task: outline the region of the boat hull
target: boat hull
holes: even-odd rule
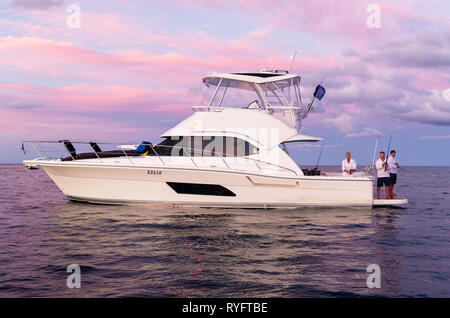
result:
[[[183,168],[92,165],[53,163],[41,163],[39,164],[67,197],[71,200],[108,204],[137,204],[164,203],[190,205],[205,207],[291,208],[301,206],[373,206],[373,178],[367,177],[346,178],[342,177],[312,176],[292,177],[262,175],[233,171],[223,171]],[[170,186],[171,183],[221,187],[235,195],[200,194],[180,193]]]

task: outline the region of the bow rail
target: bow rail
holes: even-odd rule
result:
[[[200,158],[218,158],[227,170],[243,171],[232,165],[238,161],[248,163],[244,165],[247,169],[252,167],[261,172],[271,170],[287,172],[294,175],[298,175],[297,172],[289,168],[246,156],[239,157],[235,157],[216,151],[204,151],[206,150],[187,147],[164,145],[156,145],[149,143],[144,145],[149,147],[146,153],[137,153],[136,150],[140,144],[129,142],[106,142],[84,141],[71,141],[67,140],[53,141],[43,141],[25,140],[22,148],[25,152],[24,144],[29,144],[38,156],[37,160],[74,161],[93,159],[100,163],[111,163],[111,158],[121,159],[125,158],[130,164],[143,164],[137,158],[149,156],[156,157],[162,166],[178,166],[181,164],[168,159],[178,157],[188,157],[190,164],[198,168],[202,168],[202,163],[207,165],[211,169],[211,162],[205,162],[205,160],[196,160]],[[178,153],[174,156],[160,155],[158,150],[165,148],[171,149],[171,153]],[[238,168],[243,168],[241,163]]]

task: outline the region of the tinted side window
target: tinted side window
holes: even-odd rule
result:
[[[182,150],[179,146],[182,146],[183,140],[181,137],[169,137],[171,138],[167,138],[159,144],[155,146],[154,147],[156,153],[160,156],[178,156],[182,155],[183,151]],[[151,155],[155,155],[153,152]]]
[[[171,137],[166,139],[162,142],[154,147],[155,151],[161,156],[202,156],[206,157],[215,156],[233,157],[246,156],[259,153],[259,149],[246,141],[235,137],[211,136],[181,136],[179,137]],[[154,155],[154,153],[149,153],[149,155]]]

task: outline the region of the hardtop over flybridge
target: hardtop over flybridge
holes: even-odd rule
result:
[[[289,155],[286,144],[297,142],[317,142],[323,138],[301,134],[301,123],[312,109],[314,99],[306,108],[302,105],[300,91],[300,76],[285,71],[264,70],[260,72],[213,74],[202,79],[206,89],[205,102],[192,106],[193,114],[161,135],[164,140],[157,145],[147,141],[136,143],[110,143],[89,141],[85,142],[68,140],[48,141],[27,141],[39,155],[37,159],[23,161],[27,167],[41,167],[70,200],[114,204],[164,203],[192,205],[206,207],[238,207],[271,208],[306,206],[368,206],[380,204],[405,204],[407,199],[385,200],[373,200],[373,177],[365,172],[346,177],[339,174],[323,173],[316,169],[301,169]],[[326,90],[318,84],[313,97],[321,100]]]

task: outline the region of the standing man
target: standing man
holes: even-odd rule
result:
[[[354,159],[351,159],[351,155],[350,152],[346,152],[346,160],[345,158],[342,162],[342,170],[343,176],[349,176],[354,172],[356,171],[357,167],[356,163]]]
[[[392,197],[390,193],[390,177],[389,170],[386,158],[385,159],[385,154],[382,150],[379,155],[380,158],[376,161],[377,177],[377,199],[380,199],[380,191],[382,186],[385,185],[386,199],[391,199]]]
[[[394,150],[393,149],[390,153],[390,155],[387,162],[388,164],[390,175],[390,193],[392,197],[396,196],[398,195],[394,193],[394,185],[396,184],[397,176],[397,171],[399,167],[399,165],[396,161],[395,157],[396,155],[396,151]]]

